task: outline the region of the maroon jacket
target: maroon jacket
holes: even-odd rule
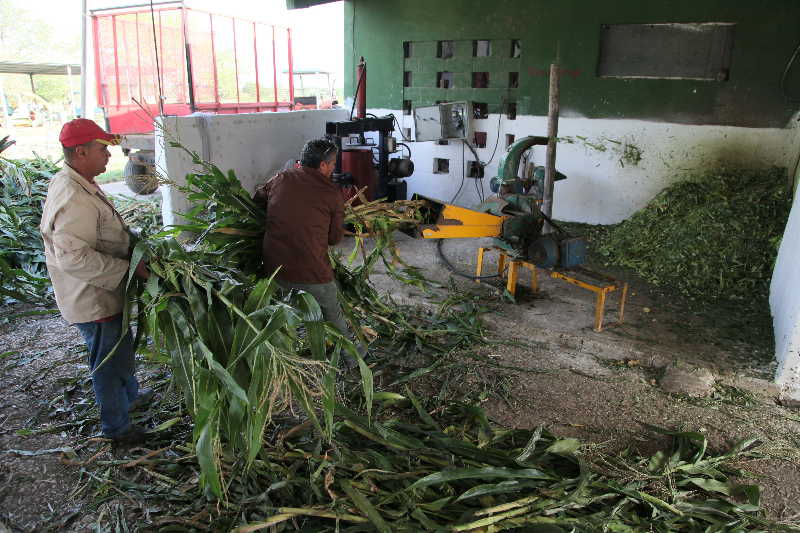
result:
[[[270,275],[279,267],[278,279],[288,282],[309,284],[333,282],[333,272],[327,254],[328,246],[338,244],[344,236],[343,221],[344,215],[343,200],[338,186],[315,169],[303,167],[282,171],[256,190],[255,200],[265,206],[267,210],[262,256],[266,275]]]

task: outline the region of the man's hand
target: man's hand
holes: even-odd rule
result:
[[[149,270],[148,270],[144,261],[141,259],[135,270],[135,275],[143,279],[148,279],[150,275]]]

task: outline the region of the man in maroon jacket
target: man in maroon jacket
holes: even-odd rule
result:
[[[328,247],[341,241],[344,234],[343,223],[344,215],[343,200],[339,187],[330,179],[336,164],[337,146],[324,138],[306,142],[301,155],[301,168],[293,168],[281,172],[256,190],[255,199],[267,208],[266,225],[262,253],[265,273],[270,276],[277,268],[276,281],[285,289],[303,290],[313,295],[319,304],[325,319],[333,324],[343,333],[352,338],[342,312],[332,268],[328,258]],[[343,363],[349,368],[356,363],[346,356]]]

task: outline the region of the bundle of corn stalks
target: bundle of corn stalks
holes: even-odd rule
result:
[[[28,160],[15,160],[0,158],[0,304],[4,301],[21,301],[33,303],[46,303],[52,294],[46,268],[43,245],[38,228],[49,181],[58,168],[51,159],[36,157]]]
[[[372,375],[350,341],[322,319],[320,308],[312,297],[305,293],[282,296],[272,278],[260,279],[260,243],[266,211],[254,203],[233,172],[224,173],[194,156],[205,172],[187,176],[186,194],[197,207],[182,216],[189,222],[152,237],[145,234],[135,245],[131,260],[132,267],[145,257],[152,274],[145,284],[131,273],[128,278],[129,295],[138,313],[137,341],[147,332],[153,340],[150,350],[170,363],[195,423],[194,438],[204,486],[219,499],[225,497],[221,465],[222,449],[247,457],[247,468],[262,448],[262,435],[273,414],[294,405],[300,406],[322,435],[331,436],[335,403],[335,371],[342,349],[359,362],[367,413],[371,409]],[[375,202],[349,209],[346,221],[384,237],[400,224],[414,220],[412,202],[399,207]],[[187,251],[174,237],[180,235],[194,234]],[[373,263],[380,254],[380,247],[369,254]],[[318,421],[320,408],[324,424]],[[127,317],[134,306],[126,308]]]
[[[243,458],[245,468],[249,468],[262,449],[264,431],[274,414],[298,405],[315,424],[320,434],[331,434],[334,399],[334,367],[328,364],[326,342],[334,342],[333,366],[341,347],[358,357],[351,343],[334,328],[323,321],[321,312],[315,300],[307,294],[293,295],[291,300],[277,296],[277,284],[270,278],[258,280],[232,268],[216,264],[217,256],[197,251],[186,251],[175,239],[141,240],[135,248],[132,265],[146,254],[151,275],[146,283],[130,277],[131,289],[137,293],[139,320],[137,342],[146,330],[153,339],[148,352],[171,365],[175,381],[183,392],[186,407],[194,422],[193,440],[201,472],[201,484],[218,498],[226,498],[221,462],[224,453]],[[322,428],[317,415],[318,402],[322,407],[326,428]],[[362,364],[366,384],[370,371]]]
[[[163,225],[160,201],[156,200],[146,199],[142,200],[125,195],[111,196],[111,198],[116,208],[129,227],[137,231],[147,233],[152,233],[160,229]]]

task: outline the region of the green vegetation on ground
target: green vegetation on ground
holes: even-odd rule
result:
[[[351,342],[323,320],[317,303],[305,293],[282,293],[271,277],[260,277],[258,259],[264,211],[254,204],[232,172],[226,174],[196,158],[203,171],[188,177],[186,191],[195,206],[185,226],[160,233],[151,225],[135,245],[131,265],[145,257],[153,275],[145,282],[129,274],[127,320],[136,318],[137,342],[149,368],[161,368],[161,379],[152,383],[162,394],[143,417],[151,424],[151,451],[138,459],[96,460],[102,449],[81,463],[82,482],[74,493],[89,495],[94,506],[117,500],[130,509],[113,517],[119,530],[128,530],[131,516],[138,528],[176,531],[233,530],[242,533],[270,528],[310,532],[417,531],[485,531],[520,530],[540,532],[593,531],[738,531],[791,530],[762,518],[759,487],[734,481],[744,475],[732,465],[738,457],[752,454],[755,443],[743,440],[727,451],[711,452],[702,433],[670,433],[674,447],[647,457],[631,453],[611,455],[592,453],[573,439],[559,439],[543,428],[517,430],[495,427],[471,398],[435,395],[426,390],[424,376],[440,371],[457,376],[466,358],[488,367],[495,363],[470,351],[493,341],[482,321],[483,305],[468,292],[440,291],[429,306],[396,305],[390,296],[379,294],[370,282],[370,271],[380,260],[395,278],[437,295],[416,270],[404,267],[393,251],[392,230],[417,221],[412,203],[389,207],[376,202],[348,210],[348,221],[374,237],[374,248],[356,246],[349,257],[331,256],[345,309],[362,342],[371,341],[369,353],[361,360]],[[91,401],[58,411],[56,428],[91,432],[98,422]],[[385,371],[400,357],[409,362],[385,390],[376,390],[374,374]],[[342,375],[335,371],[340,351],[359,360],[357,373]],[[60,452],[77,459],[77,450],[62,447]],[[178,232],[193,234],[190,241],[178,241]]]
[[[46,268],[43,245],[40,235],[39,224],[50,178],[59,170],[52,160],[37,157],[29,160],[13,160],[0,157],[0,305],[9,301],[21,301],[33,303],[41,303],[48,300],[52,292]]]

